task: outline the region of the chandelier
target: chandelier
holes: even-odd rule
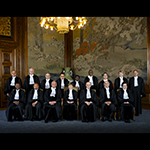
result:
[[[40,23],[41,27],[44,27],[46,29],[50,29],[52,31],[53,29],[57,30],[57,32],[61,34],[68,33],[70,28],[70,30],[74,30],[78,27],[79,29],[83,27],[86,24],[87,20],[85,17],[41,17],[41,21]]]

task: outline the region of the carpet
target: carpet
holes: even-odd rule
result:
[[[97,122],[92,122],[86,123],[88,122],[82,122],[81,120],[77,120],[71,121],[61,120],[57,122],[51,122],[45,123],[44,120],[38,121],[19,121],[7,122],[5,114],[5,110],[1,111],[0,112],[0,133],[150,133],[150,110],[144,110],[143,108],[142,113],[140,116],[135,116],[136,121],[131,120],[131,123],[126,123],[123,121],[115,121],[109,122],[107,121],[103,122],[99,120],[95,121]]]

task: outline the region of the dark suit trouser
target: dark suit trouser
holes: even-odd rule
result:
[[[107,116],[112,117],[115,111],[115,107],[114,104],[110,104],[109,107],[107,104],[103,103],[102,106],[102,116],[105,117]]]

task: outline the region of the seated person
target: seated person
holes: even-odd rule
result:
[[[130,123],[130,119],[133,119],[133,108],[132,104],[134,101],[133,95],[130,89],[129,90],[126,82],[123,82],[122,85],[123,88],[119,91],[118,92],[118,97],[120,108],[120,110],[121,114],[120,112],[121,119],[125,120],[126,123]]]
[[[105,81],[104,84],[104,88],[102,88],[100,93],[99,100],[100,106],[102,109],[102,121],[104,121],[108,119],[108,121],[112,121],[112,117],[115,111],[115,107],[117,104],[116,96],[114,90],[110,87],[110,83],[107,81]]]
[[[64,106],[63,109],[64,107],[63,112],[63,118],[67,120],[71,120],[76,119],[76,115],[77,101],[77,93],[73,88],[72,84],[70,83],[69,82],[68,87],[69,89],[65,91],[63,105]]]
[[[64,87],[67,87],[69,82],[65,77],[65,75],[66,74],[62,73],[60,74],[60,78],[56,80],[57,84],[57,89],[58,87],[61,91],[61,95],[63,99],[64,96]]]
[[[20,84],[18,83],[15,84],[15,89],[13,89],[9,95],[8,107],[6,111],[7,120],[10,121],[12,121],[12,115],[14,115],[14,119],[18,118],[19,121],[23,121],[23,116],[22,118],[23,110],[24,106],[26,102],[26,99],[24,90],[20,88]]]
[[[128,84],[128,80],[124,77],[123,76],[123,72],[121,71],[118,72],[119,76],[119,77],[115,79],[114,86],[115,92],[117,95],[117,90],[120,89],[122,89],[122,83],[125,82]]]
[[[61,93],[60,89],[58,89],[56,81],[52,81],[51,86],[51,87],[48,91],[47,89],[44,95],[44,99],[43,114],[45,118],[45,123],[46,123],[50,120],[54,122],[57,122],[61,117]]]
[[[87,122],[91,121],[94,122],[96,120],[97,106],[98,105],[97,100],[96,92],[91,89],[91,84],[90,82],[86,82],[86,89],[83,89],[80,94],[80,106],[81,106],[80,110],[81,114],[81,118],[82,122]]]
[[[77,97],[79,98],[80,96],[80,91],[85,88],[84,84],[80,81],[80,76],[78,75],[76,75],[73,82],[72,81],[72,85],[75,87],[78,87],[78,93]]]
[[[103,76],[103,79],[100,81],[99,86],[99,90],[100,92],[103,87],[104,89],[104,82],[107,81],[108,81],[110,85],[109,86],[112,90],[113,88],[112,82],[108,79],[108,75],[105,71],[102,76]]]
[[[41,115],[41,110],[43,102],[43,90],[39,89],[39,87],[38,83],[35,83],[32,90],[30,91],[28,95],[28,99],[27,104],[25,110],[25,118],[23,119],[28,119],[29,117],[29,120],[33,121],[33,119],[37,120],[41,120],[42,116]]]
[[[51,84],[53,80],[50,78],[50,74],[48,73],[45,74],[45,79],[42,80],[41,85],[41,89],[43,89],[43,93],[45,93],[45,91],[51,88]]]

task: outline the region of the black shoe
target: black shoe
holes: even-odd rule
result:
[[[108,119],[109,122],[112,122],[112,118],[110,116]]]
[[[102,117],[102,121],[104,122],[105,121],[105,117]]]
[[[48,123],[48,119],[47,120],[46,118],[45,123]]]
[[[130,120],[128,119],[124,121],[126,122],[124,123],[130,123]]]

